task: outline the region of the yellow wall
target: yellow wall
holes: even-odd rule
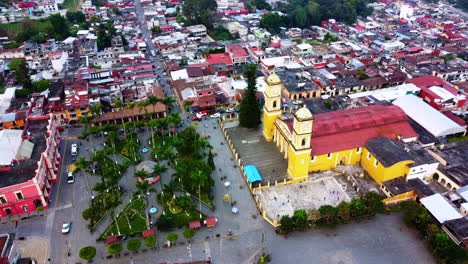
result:
[[[397,204],[404,201],[411,200],[416,200],[417,196],[414,190],[408,192],[393,196],[394,197],[387,198],[382,201],[385,205]]]
[[[296,150],[290,145],[292,144],[288,144],[288,169],[287,171],[289,176],[294,179],[302,178],[307,177],[309,172],[308,169],[308,162],[310,159],[310,149],[300,150]]]
[[[274,124],[277,118],[281,116],[281,111],[268,112],[265,108],[263,114],[263,134],[265,138],[267,141],[271,141],[274,134]]]
[[[328,158],[328,154],[320,155],[315,156],[310,159],[309,172],[312,172],[324,170],[329,170],[337,167],[340,163],[343,158],[345,158],[344,164],[348,165],[352,165],[358,163],[361,158],[362,152],[365,148],[361,148],[359,152],[358,149],[346,150],[332,153],[330,158]]]
[[[412,163],[415,161],[408,160],[399,162],[388,168],[385,168],[379,161],[376,167],[375,164],[376,159],[371,153],[369,159],[368,157],[369,151],[364,147],[361,161],[361,165],[369,174],[379,185],[384,181],[399,177],[406,177],[409,172],[408,164]]]

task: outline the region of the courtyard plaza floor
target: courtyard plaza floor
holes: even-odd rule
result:
[[[349,202],[352,196],[348,195],[341,184],[333,177],[328,176],[295,183],[278,186],[272,186],[269,188],[253,191],[258,198],[262,206],[267,212],[267,216],[271,219],[275,219],[279,221],[283,215],[288,215],[292,216],[295,210],[304,209],[307,211],[312,210],[316,210],[323,205],[330,205],[336,207],[340,202],[344,201]]]

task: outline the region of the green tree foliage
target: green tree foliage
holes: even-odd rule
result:
[[[283,233],[287,233],[291,232],[295,230],[295,225],[292,219],[289,215],[284,215],[286,216],[282,216],[280,220],[280,228],[279,230]]]
[[[213,185],[214,187],[214,182],[210,175],[212,170],[207,163],[202,160],[189,157],[185,158],[179,159],[175,168],[176,172],[175,177],[180,178],[183,188],[188,191],[192,193],[198,193],[199,186],[202,193],[208,193]]]
[[[155,246],[157,241],[156,240],[156,239],[155,235],[151,235],[147,237],[144,240],[145,245],[148,247],[153,247]]]
[[[366,79],[368,77],[362,68],[360,68],[356,70],[356,74],[359,79],[362,80]]]
[[[376,213],[383,213],[385,210],[385,206],[382,201],[384,197],[374,192],[367,192],[363,199],[368,209],[369,214],[373,215]]]
[[[215,166],[214,159],[212,151],[209,151],[207,163],[209,167],[213,170],[215,170]]]
[[[296,230],[303,230],[309,226],[307,212],[304,210],[297,210],[295,211],[294,212],[294,216],[293,214],[292,220],[294,223]]]
[[[373,9],[367,6],[368,3],[373,2],[373,0],[315,0],[311,1],[305,0],[292,0],[289,4],[279,3],[277,9],[286,14],[288,18],[285,21],[288,27],[308,27],[312,25],[318,25],[323,20],[327,20],[332,18],[345,23],[351,24],[355,22],[357,16],[367,16],[373,13]]]
[[[339,222],[339,210],[336,208],[332,206],[328,205],[324,205],[319,208],[318,213],[319,211],[319,220],[315,223],[318,225],[330,227],[332,227],[336,226]]]
[[[197,24],[204,24],[208,29],[212,29],[213,27],[211,19],[213,12],[215,12],[217,8],[217,3],[213,0],[186,0],[183,5],[182,10],[189,23],[194,25]]]
[[[188,228],[184,230],[183,233],[184,238],[189,239],[190,239],[195,235],[196,231],[197,230],[190,228]]]
[[[69,36],[70,36],[69,28],[68,27],[65,18],[63,17],[59,14],[56,14],[49,16],[49,20],[52,27],[52,30],[53,34],[52,34],[56,40],[63,40]]]
[[[261,27],[265,28],[268,31],[273,34],[278,34],[279,32],[279,27],[286,26],[285,19],[280,15],[276,13],[268,13],[264,15],[263,14],[261,21]]]
[[[114,255],[119,254],[123,249],[123,247],[121,243],[120,242],[117,242],[110,244],[107,248],[108,253]]]
[[[161,28],[158,26],[154,26],[151,30],[154,35],[160,34],[161,32]]]
[[[23,89],[32,92],[33,86],[29,73],[29,68],[25,60],[23,59],[14,59],[10,64],[9,66],[10,70],[14,70],[15,72],[15,79],[17,83],[23,86]]]
[[[366,214],[366,206],[363,200],[357,198],[353,198],[350,203],[351,213],[352,218],[357,219],[363,218]]]
[[[253,12],[254,11],[253,7],[254,7],[258,10],[272,10],[272,6],[265,0],[246,0],[244,4],[247,10],[248,8],[249,12]]]
[[[180,140],[176,143],[176,148],[179,153],[184,156],[188,156],[192,155],[200,157],[199,153],[204,151],[204,147],[208,147],[206,140],[202,139],[196,131],[194,127],[187,127],[177,135]]]
[[[257,69],[257,65],[253,64],[249,64],[244,71],[244,75],[246,79],[247,83],[247,88],[245,92],[245,95],[241,102],[240,106],[239,117],[240,125],[247,128],[254,129],[258,128],[261,124],[261,106],[256,96],[257,90],[256,85]]]
[[[166,238],[167,238],[167,240],[171,242],[171,243],[176,241],[178,238],[178,234],[176,233],[169,233]]]
[[[82,248],[79,252],[80,259],[81,258],[85,260],[90,260],[94,258],[96,254],[96,248],[91,246],[89,246]]]
[[[139,248],[140,250],[141,244],[141,240],[138,238],[134,238],[130,239],[127,243],[127,249],[131,251],[135,251],[134,252],[138,251]]]
[[[235,38],[230,34],[228,30],[223,27],[217,27],[209,31],[208,33],[213,39],[218,40],[231,40]]]
[[[340,203],[337,208],[338,210],[338,215],[340,219],[343,223],[347,223],[348,222],[351,220],[351,209],[349,203],[343,201],[343,202]]]
[[[44,80],[40,80],[35,82],[34,81],[33,85],[36,92],[42,92],[46,90],[50,87],[50,81]]]
[[[101,50],[108,47],[111,47],[112,42],[112,38],[115,36],[116,32],[114,26],[113,27],[113,22],[109,21],[109,22],[100,24],[97,29],[97,45],[99,50]]]
[[[82,23],[86,21],[86,18],[84,14],[80,11],[72,12],[74,11],[67,11],[66,16],[67,20],[73,23]]]

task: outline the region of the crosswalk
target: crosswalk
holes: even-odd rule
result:
[[[67,172],[74,172],[75,168],[76,170],[76,165],[74,164],[70,164],[69,166],[68,164]]]

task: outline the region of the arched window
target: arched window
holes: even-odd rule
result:
[[[276,108],[277,106],[277,101],[275,101],[277,100],[273,101],[273,108]]]
[[[304,139],[302,139],[302,146],[305,146],[306,142],[306,140]]]

